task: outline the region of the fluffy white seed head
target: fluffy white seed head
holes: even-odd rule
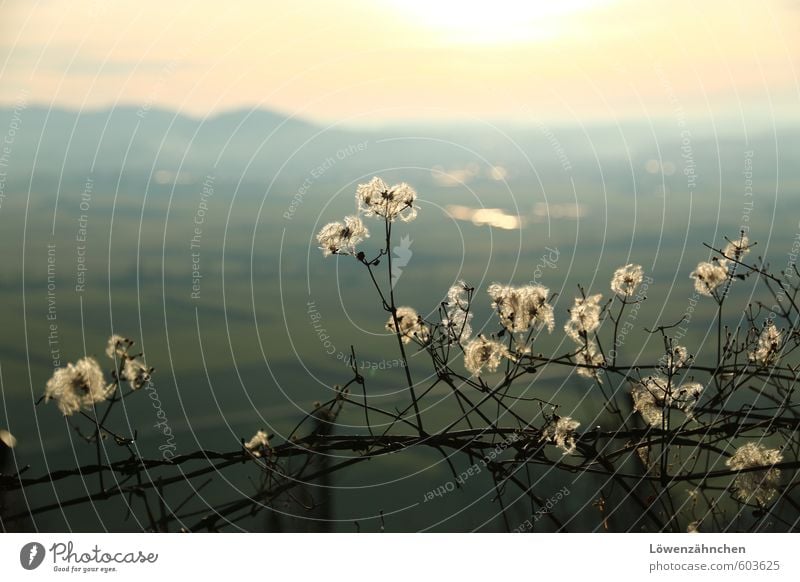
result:
[[[424,343],[428,341],[430,334],[428,329],[416,311],[410,307],[398,307],[396,312],[397,324],[395,327],[394,318],[390,316],[386,324],[386,329],[394,333],[399,332],[403,343],[409,343],[414,340]]]
[[[660,361],[660,367],[665,373],[674,372],[686,366],[691,359],[687,349],[683,346],[675,345],[668,349],[662,357]]]
[[[151,380],[153,369],[149,367],[143,362],[138,359],[130,358],[125,361],[123,368],[123,379],[129,382],[131,389],[135,391],[147,385]]]
[[[464,350],[464,361],[466,369],[474,376],[479,376],[484,372],[495,372],[504,358],[511,358],[511,355],[506,346],[499,341],[488,339],[485,336],[481,335],[467,344]]]
[[[59,408],[65,416],[70,416],[83,408],[88,410],[93,405],[107,399],[114,392],[114,385],[106,385],[103,373],[95,358],[86,357],[79,360],[74,364],[70,363],[65,367],[57,369],[46,385],[45,392],[45,401],[56,400]]]
[[[469,308],[468,292],[470,288],[462,279],[457,284],[450,287],[448,291],[446,301],[450,307],[458,307],[464,310]]]
[[[324,256],[328,256],[334,254],[355,254],[357,245],[369,236],[369,231],[358,216],[347,216],[340,222],[333,222],[326,225],[320,230],[316,237],[320,248],[323,252]]]
[[[684,412],[690,419],[693,415],[693,410],[701,395],[704,389],[703,385],[697,382],[686,382],[672,389],[670,397],[671,401],[670,405]]]
[[[681,411],[691,419],[693,410],[702,393],[704,386],[696,382],[688,382],[681,384],[676,384],[661,376],[649,376],[634,384],[630,390],[634,405],[634,410],[640,413],[646,422],[653,427],[661,428],[664,420],[664,413],[668,408]]]
[[[597,330],[600,324],[600,317],[601,311],[600,302],[602,298],[601,293],[584,298],[580,297],[575,298],[573,307],[570,310],[570,318],[564,327],[565,332],[574,341],[581,344],[584,343],[584,339],[591,333]]]
[[[120,335],[114,334],[108,340],[105,353],[109,358],[113,359],[117,358],[118,359],[122,358],[126,355],[129,348],[132,345],[132,341]]]
[[[661,428],[663,421],[663,412],[665,407],[666,391],[666,379],[662,387],[660,379],[649,377],[641,381],[634,384],[631,389],[631,394],[634,404],[633,409],[641,414],[647,424],[654,427]]]
[[[745,235],[743,233],[739,239],[728,242],[723,251],[724,256],[729,259],[733,259],[739,261],[750,252],[750,246],[749,238]]]
[[[414,204],[417,197],[416,191],[405,182],[389,186],[380,177],[373,177],[368,183],[358,185],[356,193],[356,198],[359,210],[366,216],[376,216],[393,221],[397,219],[407,222],[413,220],[417,213],[417,208]]]
[[[764,367],[777,361],[780,349],[782,336],[781,332],[776,328],[774,324],[770,323],[764,327],[759,337],[756,349],[749,353],[749,360]]]
[[[738,474],[733,483],[735,497],[741,501],[749,503],[756,502],[760,505],[765,505],[774,498],[779,488],[781,471],[775,467]],[[783,456],[779,449],[769,449],[760,444],[754,443],[747,443],[737,449],[733,456],[726,461],[727,466],[736,471],[758,467],[767,467],[779,463],[783,460]]]
[[[8,448],[13,448],[17,445],[17,440],[8,430],[4,429],[0,429],[0,445],[3,445]]]
[[[695,269],[689,276],[695,280],[694,286],[697,292],[706,296],[712,296],[714,291],[726,281],[728,275],[727,262],[723,260],[714,262],[700,262]]]
[[[519,287],[506,286],[495,283],[488,288],[488,293],[492,300],[492,306],[497,312],[503,326],[512,333],[523,333],[533,328],[537,329],[546,328],[550,332],[554,329],[555,323],[552,305],[547,302],[550,290],[540,285],[530,285]]]
[[[446,302],[447,306],[446,311],[446,316],[443,320],[443,326],[447,336],[448,341],[452,343],[458,343],[467,341],[472,335],[471,321],[473,317],[473,313],[470,310],[469,300],[467,291],[469,288],[463,281],[459,281],[459,283],[451,287],[448,292]]]
[[[583,365],[576,368],[576,373],[580,376],[590,378],[594,378],[600,381],[600,368],[597,366],[603,366],[605,361],[595,341],[590,341],[582,347],[575,357],[577,363]],[[593,366],[591,367],[583,367],[585,366]]]
[[[264,452],[269,446],[268,434],[262,430],[258,430],[256,434],[251,439],[245,443],[244,447],[256,457],[261,457]]]
[[[574,452],[576,448],[575,431],[581,423],[569,417],[560,417],[548,425],[543,432],[542,439],[553,443],[562,450],[564,455],[570,454]]]
[[[612,277],[611,286],[612,291],[618,295],[625,297],[632,297],[643,280],[644,271],[642,266],[634,264],[629,264],[617,269]]]

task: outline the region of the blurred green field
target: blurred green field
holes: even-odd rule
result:
[[[363,363],[372,400],[387,409],[407,403],[398,369],[376,370],[382,361],[397,359],[395,341],[382,332],[385,318],[363,269],[347,258],[322,258],[312,238],[321,225],[352,211],[354,183],[367,172],[342,162],[334,175],[316,182],[292,208],[292,200],[307,173],[282,174],[274,182],[216,177],[202,217],[201,234],[192,248],[202,191],[203,171],[186,180],[154,181],[147,172],[93,173],[90,203],[82,208],[87,173],[19,175],[0,207],[0,243],[5,251],[0,275],[2,395],[0,422],[19,438],[15,460],[33,475],[93,460],[93,448],[85,445],[52,405],[34,406],[53,370],[52,348],[67,362],[89,353],[102,361],[105,341],[112,331],[133,337],[156,370],[155,385],[180,453],[202,448],[230,450],[261,427],[283,435],[314,402],[329,397],[332,386],[350,378],[342,357],[352,346]],[[689,273],[709,252],[701,245],[737,235],[743,216],[741,149],[736,149],[689,194],[679,171],[665,189],[639,166],[634,173],[620,163],[604,174],[590,164],[566,177],[558,171],[500,181],[482,177],[463,185],[443,185],[428,168],[403,163],[404,150],[389,144],[386,151],[372,152],[375,172],[413,184],[419,191],[422,209],[416,222],[398,225],[398,234],[410,237],[410,258],[395,289],[399,302],[431,314],[452,283],[461,278],[478,288],[475,329],[496,330],[484,290],[493,280],[521,284],[535,279],[556,293],[557,331],[536,341],[543,354],[568,350],[561,330],[579,283],[590,293],[607,293],[612,271],[626,262],[640,262],[654,283],[619,359],[630,363],[654,361],[661,352],[661,340],[644,332],[660,323],[673,323],[683,316],[693,294]],[[410,507],[449,474],[441,458],[424,451],[374,461],[335,478],[334,529],[379,530],[378,512],[382,510],[393,530],[443,530],[500,529],[488,482],[474,483],[435,507]],[[760,252],[768,253],[779,271],[797,233],[800,207],[795,176],[776,179],[774,166],[764,163],[747,223]],[[527,394],[556,399],[587,427],[603,422],[600,399],[589,381],[547,369]],[[127,528],[122,500],[97,505],[97,512],[80,508],[45,514],[34,524],[42,530]],[[111,421],[123,431],[138,431],[142,455],[155,457],[162,442],[151,401],[132,397]],[[496,208],[525,219],[522,229],[504,230],[453,219],[451,205]],[[701,357],[712,343],[713,303],[699,302],[682,343]],[[423,403],[433,424],[455,404],[436,391]],[[751,280],[734,287],[730,301],[745,305],[758,290]],[[209,502],[235,493],[222,477],[202,497]],[[319,313],[329,344],[320,341],[308,313],[309,301]],[[31,492],[31,505],[53,501],[54,489],[45,485]],[[424,357],[412,357],[412,372],[420,382],[428,372]],[[342,425],[362,426],[362,412],[344,410]],[[85,286],[78,292],[78,250],[85,251]],[[83,485],[58,485],[59,498],[84,491]],[[547,248],[557,250],[558,261],[549,267],[541,264]],[[48,245],[54,245],[55,269],[48,281]],[[55,304],[55,319],[48,319],[48,282]],[[75,239],[82,221],[86,229],[86,243]],[[521,402],[519,413],[535,415],[536,409]],[[737,314],[730,311],[725,322],[735,325]],[[378,244],[376,229],[366,248]],[[55,324],[57,344],[48,342]],[[264,524],[256,520],[243,526],[257,528]],[[199,285],[199,298],[192,298],[193,285]],[[467,511],[457,511],[485,495]],[[588,479],[575,490],[593,487]],[[242,470],[238,486],[247,487]]]

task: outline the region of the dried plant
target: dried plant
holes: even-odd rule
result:
[[[111,408],[150,382],[153,371],[132,349],[133,341],[114,335],[106,350],[115,367],[107,380],[96,360],[84,359],[55,372],[43,395],[72,420],[90,423],[86,441],[98,448],[97,464],[56,470],[35,478],[21,472],[0,475],[0,491],[7,493],[96,474],[99,487],[74,500],[14,512],[4,507],[4,525],[57,508],[126,496],[143,511],[148,530],[216,530],[233,525],[280,503],[294,503],[297,512],[312,511],[318,500],[302,486],[371,459],[420,447],[442,452],[458,484],[482,472],[496,492],[494,499],[507,530],[573,531],[577,514],[599,531],[794,531],[800,519],[797,479],[800,418],[796,395],[800,276],[796,268],[775,274],[763,259],[746,262],[753,245],[744,233],[717,249],[691,273],[697,293],[716,305],[715,355],[697,354],[677,343],[675,323],[647,331],[663,339],[663,356],[649,365],[624,363],[617,337],[627,310],[640,308],[645,271],[640,265],[626,264],[611,274],[609,300],[581,289],[568,313],[557,314],[550,291],[541,285],[514,286],[496,283],[481,291],[462,281],[445,292],[445,301],[432,310],[399,305],[392,282],[392,244],[398,223],[417,217],[417,193],[406,183],[390,186],[377,177],[357,188],[359,215],[325,225],[316,238],[324,255],[341,256],[363,271],[384,315],[374,319],[396,337],[408,404],[401,410],[387,410],[370,402],[368,385],[352,359],[352,374],[327,401],[317,403],[281,442],[260,428],[235,450],[224,452],[201,450],[167,459],[142,459],[136,447],[136,436],[115,431],[106,424]],[[565,378],[597,392],[606,412],[603,424],[560,413],[558,397],[542,393],[537,384],[544,371],[561,367]],[[205,507],[193,498],[198,480],[248,462],[257,480],[253,493]],[[749,303],[735,329],[722,325],[731,286],[757,277],[771,301]],[[552,333],[561,317],[569,351],[544,356],[537,348],[539,333]],[[576,474],[595,479],[594,500],[579,507],[565,501]],[[431,421],[423,404],[437,386],[452,393],[446,420]],[[472,319],[476,301],[495,310],[497,330],[473,336]],[[363,412],[364,429],[337,428],[338,415],[346,407]],[[379,248],[371,255],[362,246],[370,235],[360,216],[374,220],[381,232]],[[119,461],[101,459],[99,440],[111,437],[122,450]],[[430,368],[421,372],[408,358],[412,350],[424,353]],[[530,528],[513,521],[522,499],[527,504]],[[461,455],[472,466],[460,475],[450,459]],[[429,493],[431,499],[458,486],[450,483]],[[537,413],[522,412],[521,403],[537,405]],[[185,498],[169,493],[183,486]],[[199,463],[201,467],[185,471],[183,466]],[[439,314],[427,320],[419,313]],[[418,384],[414,376],[430,378]]]

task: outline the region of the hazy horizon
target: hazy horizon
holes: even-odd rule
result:
[[[265,105],[249,106],[244,104],[203,114],[173,108],[167,105],[149,106],[144,111],[165,113],[196,121],[209,121],[231,116],[244,116],[262,113],[319,127],[334,127],[346,130],[364,131],[418,128],[442,129],[463,128],[511,128],[524,130],[541,129],[543,124],[552,129],[598,128],[638,126],[676,126],[675,115],[667,114],[645,118],[633,115],[611,119],[599,117],[577,120],[531,116],[527,119],[483,118],[458,119],[421,117],[405,119],[390,119],[360,122],[355,119],[329,120],[295,114]],[[800,109],[778,119],[763,112],[753,112],[748,118],[732,113],[717,116],[710,126],[723,133],[744,128],[759,131],[800,127]],[[143,111],[141,103],[131,101],[112,104],[101,104],[83,108],[67,104],[54,104],[41,101],[29,101],[24,97],[14,101],[0,102],[0,111],[10,112],[22,105],[25,111],[36,110],[84,115],[108,114],[114,111]],[[708,124],[709,120],[701,115],[681,117],[688,123],[692,123],[696,126]]]
[[[14,104],[24,92],[30,102],[76,109],[113,107],[121,103],[170,109],[201,117],[231,110],[262,108],[323,123],[374,125],[412,120],[522,122],[532,118],[563,123],[675,116],[772,120],[800,120],[796,104],[800,91],[797,72],[799,4],[785,0],[731,4],[716,0],[698,6],[690,2],[635,2],[631,0],[573,0],[546,6],[501,0],[489,6],[477,1],[347,1],[333,5],[317,0],[294,7],[275,2],[243,3],[228,7],[205,1],[172,9],[154,1],[106,3],[89,0],[72,2],[70,11],[60,10],[57,3],[30,3],[13,0],[4,2],[3,41],[0,45],[0,104]]]

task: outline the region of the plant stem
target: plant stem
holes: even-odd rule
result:
[[[385,241],[387,257],[389,290],[389,306],[397,340],[403,362],[406,379],[414,410],[415,418],[418,430],[420,436],[426,436],[422,423],[420,411],[410,371],[407,357],[397,317],[397,310],[393,291],[392,270],[391,227],[391,223],[387,217],[385,220]]]

